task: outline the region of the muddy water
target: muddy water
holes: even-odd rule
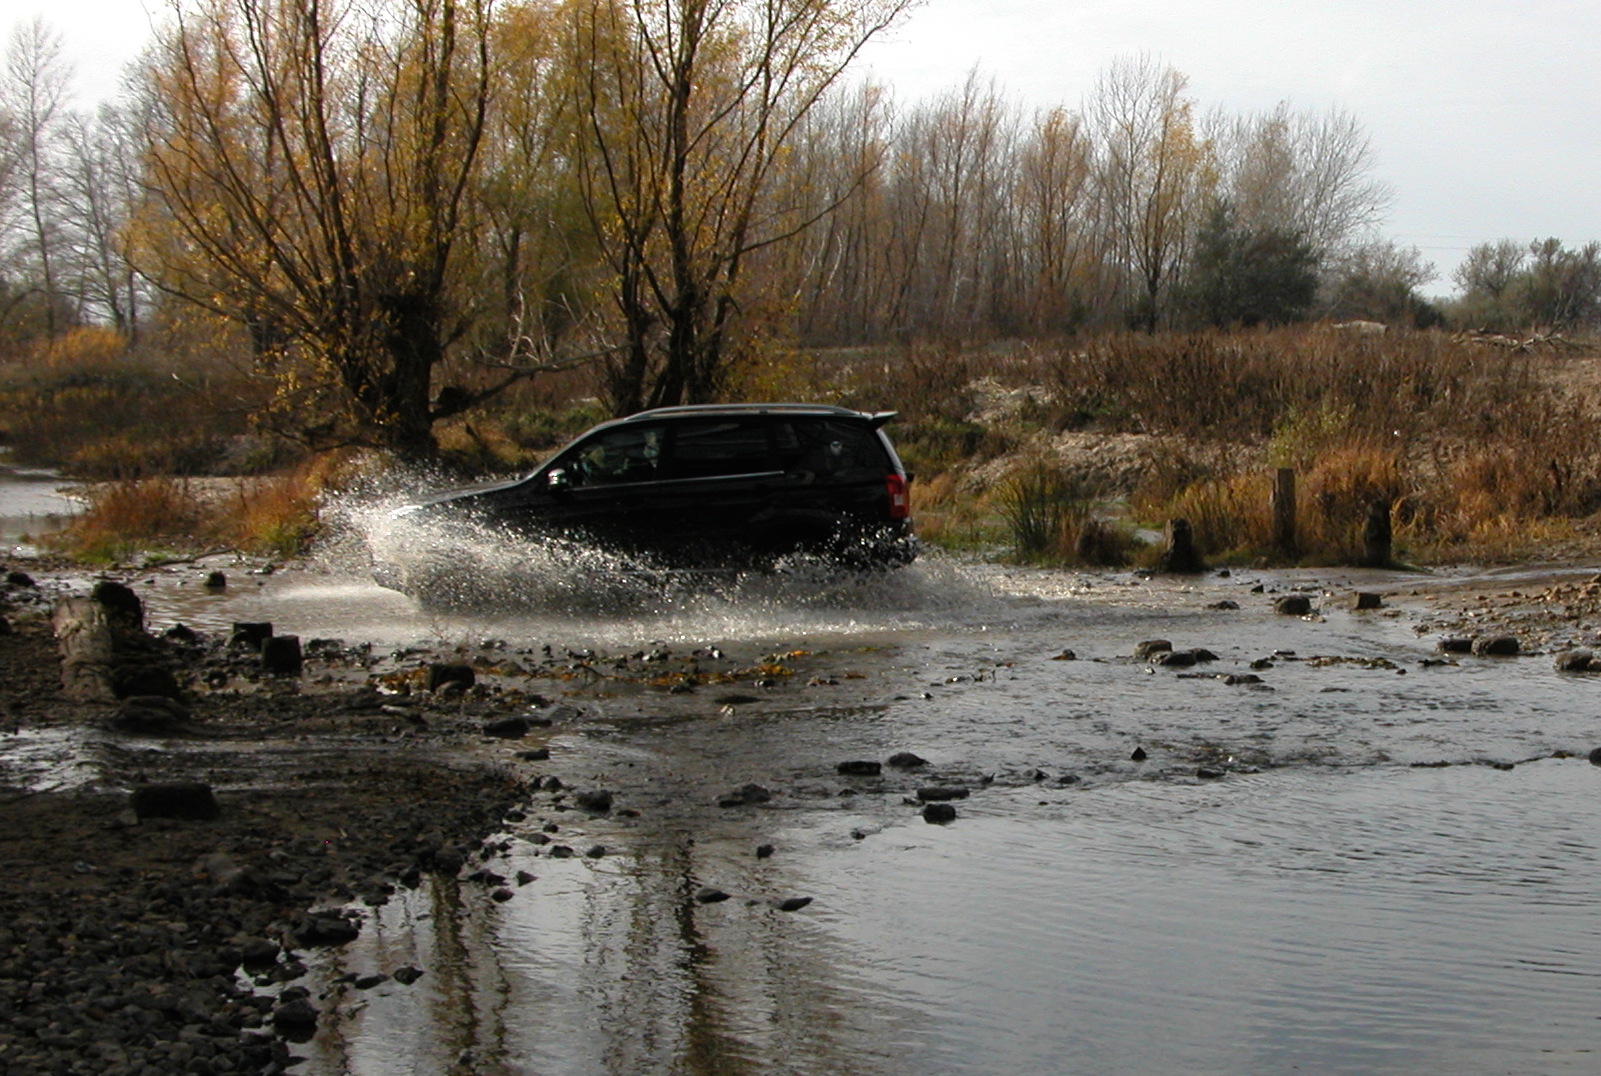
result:
[[[561,611],[429,612],[350,573],[238,576],[221,596],[164,575],[147,587],[152,616],[210,626],[261,618],[286,631],[353,639],[613,650],[715,646],[750,659],[786,652],[796,674],[771,687],[733,686],[756,700],[724,706],[710,687],[688,696],[552,683],[581,714],[552,729],[550,762],[514,764],[577,787],[614,790],[618,812],[596,819],[538,797],[490,869],[535,876],[498,904],[483,885],[434,882],[371,912],[367,931],[325,974],[426,970],[418,983],[346,992],[298,1071],[307,1073],[766,1074],[1401,1072],[1412,1073],[1594,1073],[1601,1064],[1601,772],[1582,757],[1601,740],[1596,680],[1554,674],[1548,655],[1426,666],[1426,582],[1403,576],[1238,575],[1184,583],[964,566],[933,560],[883,581],[747,580],[572,602]],[[1220,656],[1197,670],[1154,669],[1129,657],[1137,641],[1159,637]],[[970,787],[954,824],[927,825],[906,796],[936,782]],[[840,777],[836,763],[910,750],[929,760],[923,774]],[[1321,616],[1293,620],[1271,612],[1272,591],[1316,586]],[[768,804],[719,809],[716,799],[750,781],[774,792]],[[1356,614],[1341,600],[1354,588],[1387,590],[1387,610]],[[1277,654],[1258,684],[1227,685],[1216,677]],[[579,855],[555,859],[540,831]],[[731,899],[699,903],[704,886]]]

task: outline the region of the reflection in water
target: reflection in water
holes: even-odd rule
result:
[[[733,820],[694,841],[599,824],[615,853],[599,860],[512,856],[541,875],[501,907],[469,889],[459,905],[423,894],[397,906],[429,905],[433,915],[408,922],[387,909],[357,947],[357,961],[415,960],[434,977],[427,1006],[401,988],[381,989],[342,1026],[347,1048],[325,1072],[738,1073],[1249,1072],[1590,1072],[1598,959],[1601,807],[1590,766],[1572,760],[1539,762],[1513,770],[1377,768],[1333,772],[1279,771],[1201,787],[1124,782],[1039,804],[1038,793],[1016,791],[951,827],[927,827],[908,813],[859,841],[847,835],[858,814],[829,807]],[[816,899],[796,914],[775,911],[769,897],[803,891]],[[749,853],[750,836],[774,838],[781,849],[765,864]],[[708,883],[734,894],[723,903],[697,904],[693,894]],[[416,955],[386,952],[392,933],[420,938]]]

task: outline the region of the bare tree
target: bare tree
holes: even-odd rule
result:
[[[789,162],[778,178],[781,188],[776,197],[795,208],[799,220],[821,215],[818,225],[790,242],[766,250],[764,272],[775,279],[781,302],[794,306],[800,340],[814,344],[855,342],[880,339],[887,321],[883,314],[889,280],[888,253],[882,240],[886,228],[887,188],[893,172],[885,163],[892,146],[893,109],[886,89],[870,82],[829,97],[808,115]],[[832,213],[828,205],[843,190],[851,193]]]
[[[1301,235],[1320,259],[1333,260],[1371,238],[1393,199],[1392,189],[1374,177],[1375,162],[1369,138],[1354,117],[1335,109],[1321,115],[1292,110],[1283,102],[1269,113],[1234,118],[1215,116],[1210,133],[1221,174],[1220,185],[1243,226],[1253,230],[1270,230]]]
[[[7,116],[11,133],[10,177],[17,220],[11,225],[20,237],[19,246],[42,293],[46,333],[53,336],[67,317],[58,278],[61,240],[56,171],[60,130],[71,71],[63,56],[62,38],[41,17],[15,28],[6,48],[4,71],[0,81],[0,108]]]
[[[1087,284],[1085,275],[1094,261],[1090,231],[1092,188],[1091,148],[1080,117],[1058,107],[1037,115],[1022,146],[1017,180],[1012,197],[1014,211],[1019,217],[1021,254],[1028,260],[1028,324],[1034,332],[1053,333],[1068,329],[1077,318]]]
[[[1434,265],[1424,260],[1417,248],[1400,246],[1390,241],[1374,241],[1351,249],[1325,276],[1325,303],[1327,315],[1339,319],[1360,319],[1425,327],[1439,321],[1439,314],[1419,293],[1419,289],[1437,276]]]
[[[138,199],[138,169],[136,133],[130,112],[123,107],[103,105],[93,119],[74,112],[64,124],[61,175],[61,203],[75,293],[86,318],[106,321],[130,338],[137,337],[143,298],[141,284],[127,256],[123,240],[131,209]]]
[[[166,290],[247,327],[264,364],[280,378],[279,418],[313,441],[374,443],[415,458],[433,454],[432,422],[472,402],[466,395],[432,405],[432,374],[472,320],[471,302],[458,290],[476,222],[469,201],[486,123],[491,83],[489,0],[403,0],[366,5],[338,0],[193,0],[179,5],[156,47],[151,89],[154,106],[145,128],[148,199],[140,229],[142,267]]]
[[[1133,315],[1139,323],[1154,330],[1162,313],[1167,291],[1177,276],[1212,177],[1207,149],[1196,133],[1193,102],[1186,95],[1188,78],[1144,55],[1136,60],[1118,60],[1099,80],[1087,107],[1099,155],[1097,173],[1099,200],[1110,248],[1120,265],[1137,283],[1140,296]]]
[[[1453,313],[1454,320],[1469,323],[1473,328],[1506,331],[1525,325],[1526,312],[1520,308],[1519,284],[1526,278],[1528,247],[1514,239],[1503,239],[1495,242],[1479,244],[1470,249],[1465,259],[1453,272],[1452,278],[1462,293]]]
[[[614,410],[712,399],[728,370],[748,259],[756,252],[796,237],[832,209],[850,192],[841,191],[808,217],[771,202],[775,178],[804,121],[869,40],[898,19],[911,0],[572,0],[570,33],[575,102],[587,145],[581,164],[582,187],[594,233],[611,271],[613,300],[621,317],[623,341],[607,372]]]
[[[1529,324],[1550,332],[1592,325],[1601,320],[1601,242],[1592,241],[1577,249],[1567,249],[1557,238],[1548,238],[1530,243],[1528,268],[1525,280],[1521,282],[1522,304],[1527,313]]]

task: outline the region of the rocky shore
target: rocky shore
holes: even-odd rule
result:
[[[299,678],[265,675],[259,653],[185,633],[143,640],[138,676],[147,691],[167,681],[177,690],[107,702],[77,702],[64,696],[48,596],[17,571],[5,583],[0,642],[0,910],[0,1073],[76,1074],[279,1073],[294,1063],[293,1043],[314,1031],[322,1002],[305,976],[308,952],[355,938],[362,904],[383,903],[397,886],[416,885],[425,873],[456,874],[526,791],[517,775],[472,751],[485,723],[458,678],[389,708],[365,678],[304,692]],[[384,974],[406,984],[427,970],[397,966]]]

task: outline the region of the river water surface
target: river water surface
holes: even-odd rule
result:
[[[0,449],[0,557],[14,552],[33,553],[39,537],[59,528],[77,509],[77,505],[59,491],[65,480],[52,471],[14,465],[9,460],[9,450]]]
[[[1554,673],[1550,657],[1437,659],[1438,577],[1238,572],[1187,581],[1005,569],[935,559],[868,581],[819,575],[615,586],[585,563],[514,563],[497,585],[525,598],[508,610],[433,612],[343,566],[252,576],[233,566],[225,592],[201,589],[195,568],[164,570],[139,581],[154,629],[176,621],[220,631],[236,620],[271,620],[281,633],[516,655],[717,649],[754,670],[747,681],[678,695],[593,678],[534,685],[572,707],[549,732],[549,761],[515,761],[516,743],[482,747],[527,774],[614,792],[616,810],[593,818],[541,793],[486,866],[508,879],[510,900],[492,901],[489,886],[433,879],[373,910],[361,938],[322,967],[324,1022],[296,1071],[311,1076],[470,1073],[589,1076],[778,1074],[1435,1073],[1590,1073],[1601,1071],[1601,771],[1584,758],[1601,740],[1600,680]],[[44,481],[1,480],[9,543],[60,507]],[[1135,644],[1155,637],[1215,652],[1217,662],[1178,670],[1133,659]],[[949,825],[925,823],[914,794],[929,784],[969,788]],[[906,751],[928,760],[922,770],[841,777],[836,765]],[[417,983],[350,990],[334,980],[409,966],[425,971]],[[1275,615],[1274,594],[1299,588],[1315,597],[1317,616]],[[772,791],[770,802],[719,808],[717,800],[750,783]],[[1384,610],[1351,612],[1354,589],[1385,591]]]
[[[1601,772],[1584,758],[1601,740],[1597,681],[1555,673],[1549,655],[1437,663],[1425,580],[1398,574],[1208,576],[1193,582],[1003,569],[931,559],[884,580],[773,579],[566,603],[562,611],[430,612],[353,574],[278,573],[207,595],[192,586],[151,586],[152,617],[220,627],[233,620],[272,620],[279,630],[402,646],[417,640],[536,654],[545,645],[605,653],[716,647],[751,663],[782,654],[795,675],[727,704],[713,687],[678,696],[601,684],[550,684],[575,711],[551,730],[549,762],[515,764],[575,787],[613,790],[617,811],[595,818],[537,799],[491,869],[534,876],[497,904],[483,887],[435,881],[369,912],[368,928],[325,974],[425,969],[418,983],[345,992],[299,1073],[729,1074],[1374,1073],[1589,1073],[1601,1071]],[[1191,669],[1155,668],[1132,657],[1138,641],[1211,649],[1220,660]],[[934,783],[969,787],[954,823],[927,824],[910,796]],[[886,758],[900,750],[929,760],[922,772],[841,777],[839,761]],[[1299,586],[1316,597],[1318,616],[1275,615],[1273,596]],[[750,782],[772,790],[770,803],[718,808],[717,798]],[[1386,591],[1386,609],[1355,613],[1347,599],[1355,588]],[[1266,657],[1260,683],[1224,683]],[[580,853],[556,859],[546,838]],[[702,904],[708,886],[731,898]]]

